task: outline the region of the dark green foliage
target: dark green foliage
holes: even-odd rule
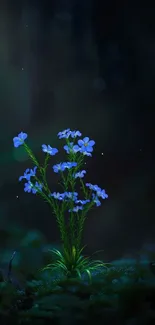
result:
[[[48,245],[42,235],[36,231],[31,231],[23,236],[20,240],[18,239],[19,247],[12,261],[12,266],[10,276],[8,278],[8,267],[13,251],[8,247],[0,251],[0,256],[2,261],[0,271],[0,324],[11,325],[44,325],[48,324],[75,325],[97,324],[112,325],[150,325],[155,324],[155,275],[150,262],[138,261],[134,263],[126,263],[126,260],[107,265],[108,267],[92,271],[92,282],[89,281],[87,274],[82,274],[81,279],[77,276],[73,277],[68,277],[61,272],[48,270],[42,272],[38,271],[51,261],[51,255],[47,252],[55,245]]]
[[[32,321],[35,324],[50,324],[50,321],[55,324],[86,324],[92,321],[107,324],[113,323],[118,324],[126,324],[126,321],[134,318],[139,319],[141,312],[146,317],[154,318],[155,300],[155,285],[147,280],[141,280],[137,281],[137,271],[128,272],[132,279],[132,283],[126,279],[123,283],[123,277],[126,277],[127,269],[110,268],[105,272],[94,276],[91,284],[83,280],[68,278],[50,278],[50,272],[44,279],[27,281],[24,291],[20,292],[19,290],[15,289],[13,285],[5,282],[1,282],[0,290],[1,302],[1,310],[4,314],[5,309],[11,315],[18,314],[17,324],[31,324]]]

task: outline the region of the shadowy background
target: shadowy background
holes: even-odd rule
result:
[[[105,0],[35,0],[5,0],[0,3],[0,141],[1,148],[0,157],[0,229],[16,223],[28,229],[37,229],[41,230],[49,242],[59,242],[59,235],[55,221],[47,204],[33,195],[24,193],[22,184],[18,182],[18,178],[31,164],[21,148],[14,149],[12,139],[21,131],[28,133],[28,141],[38,158],[42,159],[43,155],[40,149],[41,143],[48,143],[60,150],[63,143],[55,137],[59,131],[68,128],[80,130],[84,136],[88,136],[96,141],[96,145],[93,157],[86,160],[87,180],[106,189],[110,199],[103,202],[102,206],[93,210],[89,215],[85,226],[84,241],[87,245],[87,250],[90,254],[96,250],[104,249],[104,258],[109,259],[121,256],[137,249],[145,242],[154,241],[155,233],[155,154],[154,148],[155,89],[155,7],[148,0],[144,7],[141,2]],[[58,188],[58,178],[49,168],[49,184],[52,191]]]

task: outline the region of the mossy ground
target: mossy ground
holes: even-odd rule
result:
[[[7,262],[11,256],[11,250],[5,247],[0,253],[1,263],[2,266],[0,274],[0,324],[33,325],[55,324],[74,325],[95,324],[114,325],[151,325],[155,324],[155,268],[153,264],[153,256],[149,253],[142,258],[134,259],[124,259],[112,262],[108,268],[101,269],[97,272],[92,273],[92,282],[90,283],[85,273],[80,281],[78,278],[68,278],[60,273],[51,273],[51,271],[37,272],[41,267],[50,261],[51,257],[48,252],[49,245],[45,244],[43,239],[39,233],[35,232],[29,232],[20,240],[20,247],[13,261],[11,273],[8,278]]]

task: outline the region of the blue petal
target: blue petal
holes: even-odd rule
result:
[[[43,144],[42,147],[42,149],[45,153],[47,150],[47,145]]]
[[[85,147],[87,152],[92,152],[93,150],[93,148],[92,147],[88,145],[89,146]]]
[[[14,147],[18,147],[21,143],[18,138],[19,137],[15,137],[13,138],[14,146]]]
[[[89,137],[86,137],[83,139],[84,143],[90,142],[89,141]]]
[[[76,152],[80,151],[80,147],[78,145],[74,145],[73,147],[73,151],[75,152],[78,151]],[[82,140],[81,139],[81,141],[82,141]]]
[[[79,146],[83,146],[84,145],[84,141],[80,139],[79,141],[78,139],[78,144]]]
[[[89,142],[89,146],[93,146],[95,143],[95,141],[94,140],[90,140]]]
[[[28,136],[26,133],[22,132],[18,134],[18,136],[21,140],[25,140]]]

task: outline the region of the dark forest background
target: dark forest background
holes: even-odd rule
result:
[[[154,144],[155,134],[154,130],[155,106],[155,6],[148,1],[144,5],[141,1],[87,0],[42,0],[9,0],[0,2],[0,143],[1,147],[0,156],[0,228],[7,227],[10,223],[20,225],[29,229],[40,229],[50,242],[59,242],[59,235],[55,221],[47,205],[40,199],[30,194],[23,193],[23,184],[18,182],[18,178],[30,164],[21,148],[17,149],[13,148],[12,138],[22,131],[27,132],[29,136],[29,142],[36,155],[42,160],[43,156],[40,149],[41,143],[48,143],[60,149],[62,144],[55,135],[60,131],[67,128],[80,130],[84,136],[88,136],[96,141],[96,145],[93,157],[86,160],[87,180],[106,189],[109,199],[90,213],[86,225],[84,239],[89,253],[104,248],[104,256],[108,259],[121,256],[138,249],[146,242],[153,242],[155,237],[155,157]],[[58,188],[56,176],[49,169],[49,183],[52,191]]]

